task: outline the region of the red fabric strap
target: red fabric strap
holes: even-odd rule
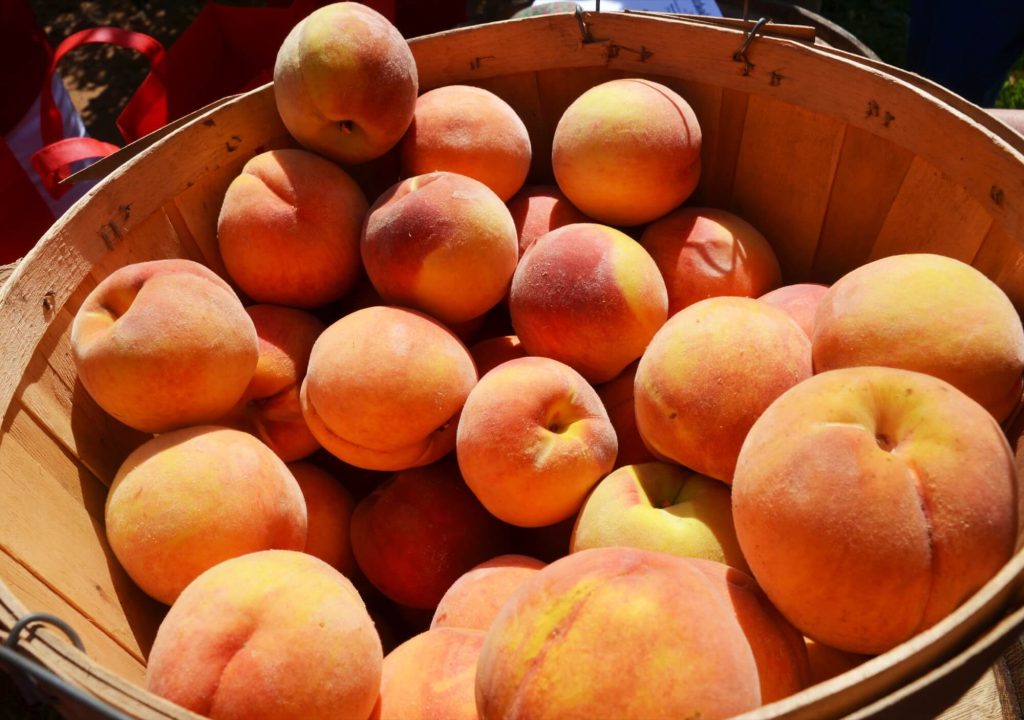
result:
[[[59,185],[59,182],[70,175],[72,163],[86,159],[104,157],[119,149],[117,146],[89,137],[78,137],[59,140],[44,147],[32,154],[31,164],[40,177],[45,187],[52,197],[58,198],[66,193],[69,187]]]

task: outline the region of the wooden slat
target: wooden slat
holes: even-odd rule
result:
[[[1019,313],[1024,317],[1024,250],[1019,239],[1010,236],[994,224],[982,242],[972,264],[1004,290]]]
[[[714,145],[702,169],[701,183],[695,195],[694,202],[706,206],[728,210],[734,210],[734,186],[736,171],[743,135],[749,98],[748,94],[733,90],[723,89],[720,97],[717,120],[714,135]]]
[[[796,106],[754,95],[749,102],[736,172],[733,207],[737,213],[761,231],[772,245],[781,265],[785,282],[798,282],[808,277],[825,214],[846,126],[840,121]]]

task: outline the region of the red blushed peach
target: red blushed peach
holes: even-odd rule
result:
[[[639,244],[618,230],[593,223],[566,225],[541,237],[519,263],[513,278],[509,301],[511,320],[517,335],[529,354],[549,357],[568,364],[594,384],[610,380],[641,355],[648,343],[667,318],[667,295],[664,281],[655,263]]]
[[[423,311],[446,323],[467,321],[484,314],[505,296],[518,259],[515,227],[507,207],[487,186],[469,177],[448,172],[436,172],[404,180],[381,196],[369,211],[361,239],[361,252],[366,271],[374,286],[386,302],[412,307]]]
[[[300,394],[304,418],[316,438],[329,452],[347,463],[370,470],[398,470],[435,462],[453,449],[458,415],[477,379],[474,363],[465,346],[445,326],[422,314],[401,308],[381,306],[355,311],[332,324],[315,342]]]
[[[408,640],[384,657],[379,704],[371,720],[431,720],[438,718],[453,720],[477,720],[475,693],[475,681],[478,659],[484,639],[484,631],[459,628],[437,628],[422,633]]]
[[[218,216],[217,231],[218,246],[228,274],[243,292],[257,302],[308,308],[316,307],[338,299],[352,288],[360,275],[359,238],[368,205],[361,189],[343,169],[318,155],[300,149],[282,149],[265,152],[251,159],[228,187]]]
[[[571,224],[590,222],[589,218],[571,204],[557,186],[530,186],[524,188],[511,199],[507,203],[515,224],[519,240],[519,253],[520,257],[535,243],[538,238],[552,230]]]
[[[981,272],[958,260],[934,254],[907,254],[887,257],[859,267],[836,281],[820,302],[815,319],[813,351],[815,372],[861,365],[879,365],[921,372],[944,379],[983,405],[998,420],[1003,421],[1021,401],[1024,367],[1024,327],[1007,295]]]
[[[522,555],[502,555],[480,564],[463,575],[453,583],[438,604],[431,622],[431,628],[448,627],[486,631],[504,604],[517,588],[547,564],[542,561]]]
[[[856,654],[835,649],[805,637],[810,673],[810,684],[820,683],[842,674],[860,665],[868,660],[870,656]]]
[[[305,551],[323,560],[349,578],[354,578],[356,571],[356,561],[351,547],[350,527],[354,504],[353,496],[338,479],[324,470],[310,463],[299,462],[288,465],[302,492],[307,508],[307,536]]]
[[[301,490],[283,461],[251,434],[210,425],[163,433],[132,452],[119,469],[108,492],[104,512],[106,536],[116,557],[133,580],[150,596],[170,605],[188,583],[213,565],[235,556],[266,549],[302,550],[306,543],[307,513]]]
[[[640,238],[640,243],[652,256],[664,277],[668,292],[670,316],[699,300],[717,296],[757,297],[781,285],[781,270],[773,249],[758,230],[735,214],[719,209],[687,207],[679,209],[649,225]]]
[[[571,543],[571,552],[598,547],[627,546],[716,561],[747,571],[748,567],[737,541],[731,513],[731,498],[728,488],[718,481],[677,466],[657,462],[622,467],[605,477],[592,491],[578,515]]]
[[[313,345],[326,326],[309,313],[297,309],[271,305],[256,305],[245,309],[255,326],[259,342],[259,358],[255,372],[241,400],[228,415],[220,419],[219,423],[249,432],[258,437],[288,463],[314,453],[320,446],[309,430],[303,418],[299,398],[299,388],[306,371]]]
[[[1020,529],[1020,491],[1008,442],[993,417],[974,401],[943,380],[915,372],[883,367],[858,367],[820,373],[795,386],[770,405],[752,427],[740,453],[733,484],[733,516],[740,545],[757,581],[785,617],[807,637],[847,652],[872,654],[886,651],[942,619],[994,575],[1014,553]]]
[[[156,260],[122,267],[100,282],[84,301],[72,322],[70,344],[77,375],[88,393],[102,409],[131,428],[153,433],[215,421],[229,411],[240,399],[257,366],[259,352],[256,331],[234,291],[208,268],[190,260]]]
[[[468,397],[457,430],[457,459],[467,485],[491,513],[508,523],[521,526],[540,526],[556,523],[576,513],[590,489],[611,469],[618,449],[614,431],[597,394],[580,375],[566,365],[547,358],[527,357],[504,362],[483,377]]]
[[[317,9],[295,25],[281,45],[274,66],[274,92],[277,109],[288,132],[303,145],[337,162],[356,164],[381,156],[399,142],[412,121],[418,90],[418,78],[415,60],[407,43],[398,30],[380,13],[362,4],[337,2]]]
[[[605,548],[572,554],[540,570],[510,597],[487,632],[478,663],[476,694],[480,718],[646,718],[728,718],[761,705],[760,681],[755,657],[733,610],[718,587],[687,558],[629,548]]]
[[[811,283],[802,283],[783,286],[762,295],[758,299],[785,311],[791,315],[809,338],[813,337],[814,323],[815,314],[822,298],[828,290],[828,286]]]
[[[523,186],[531,165],[531,146],[529,134],[523,122],[510,105],[489,90],[465,85],[448,85],[428,91],[417,99],[413,120],[400,145],[403,172],[407,176],[446,171],[474,178],[490,188],[503,202],[508,200]]]
[[[469,351],[475,361],[480,377],[495,367],[509,360],[527,356],[526,352],[518,338],[514,335],[506,335],[498,337],[485,339],[471,346]]]
[[[789,314],[751,298],[719,297],[697,302],[671,317],[650,343],[638,365],[634,389],[637,427],[647,446],[661,459],[668,459],[730,484],[741,445],[752,424],[776,397],[811,374],[810,341]]]
[[[635,375],[638,362],[629,365],[618,377],[595,387],[605,407],[617,436],[619,448],[615,466],[619,467],[655,461],[655,456],[645,445],[636,426],[634,395]]]
[[[324,562],[305,553],[269,550],[225,561],[202,574],[185,589],[161,623],[148,658],[146,689],[198,714],[217,720],[367,719],[379,694],[383,660],[382,645],[360,596],[346,578]]]
[[[569,554],[572,533],[575,525],[577,514],[573,514],[564,520],[553,524],[534,527],[513,527],[513,548],[514,552],[537,558],[546,562],[551,562]]]
[[[353,514],[351,528],[352,545],[358,565],[369,580],[391,600],[414,608],[433,609],[451,585],[463,574],[481,562],[504,552],[508,539],[508,530],[484,509],[465,485],[454,461],[448,460],[429,466],[397,473],[358,504]]]
[[[553,135],[552,168],[559,188],[577,208],[596,221],[619,226],[641,225],[662,216],[680,205],[696,188],[700,175],[701,131],[696,116],[688,103],[670,88],[650,80],[628,78],[609,81],[587,90],[568,107],[560,119]]]

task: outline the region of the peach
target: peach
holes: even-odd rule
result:
[[[229,411],[241,398],[255,370],[259,352],[256,331],[237,296],[227,283],[203,265],[189,260],[171,259],[144,262],[122,267],[104,279],[87,295],[72,323],[70,338],[72,356],[79,380],[98,405],[116,419],[133,428],[152,433],[214,421]]]
[[[297,309],[272,305],[255,305],[245,309],[255,326],[259,342],[259,358],[255,372],[241,400],[229,414],[220,419],[218,423],[249,432],[257,436],[286,462],[298,460],[315,452],[320,446],[303,419],[299,398],[299,388],[305,375],[313,344],[325,328],[324,324],[308,313]]]
[[[708,559],[748,571],[737,540],[732,518],[730,493],[727,487],[718,481],[678,466],[655,462],[621,467],[604,478],[593,490],[579,513],[571,542],[571,552],[600,547],[622,546],[661,551],[681,556]]]
[[[305,552],[319,558],[338,570],[349,579],[354,578],[357,569],[350,538],[350,525],[355,503],[351,493],[336,477],[319,467],[308,462],[296,462],[288,465],[301,490],[307,509],[307,536]]]
[[[779,287],[762,295],[758,299],[785,311],[791,315],[809,338],[813,337],[814,323],[816,312],[822,298],[828,290],[828,286],[812,283],[799,283]]]
[[[507,207],[487,186],[472,178],[448,172],[436,172],[408,179],[394,186],[377,200],[367,216],[361,242],[361,253],[367,274],[385,302],[412,307],[423,311],[446,323],[467,321],[484,314],[505,297],[518,259],[515,227]]]
[[[503,555],[491,559],[473,568],[456,580],[449,588],[438,604],[431,622],[431,628],[450,627],[486,631],[504,604],[516,589],[547,564],[542,561],[522,555]]]
[[[453,720],[477,720],[475,693],[475,682],[477,663],[484,638],[483,631],[458,628],[437,628],[422,633],[411,638],[396,648],[384,658],[378,711],[372,716],[374,720],[433,720],[438,717]]]
[[[646,446],[636,427],[636,421],[634,397],[635,376],[638,362],[633,362],[615,378],[599,385],[595,388],[606,409],[618,439],[618,453],[615,466],[619,467],[653,461],[657,459]]]
[[[217,220],[217,242],[228,274],[243,292],[257,302],[311,308],[339,299],[352,289],[360,275],[359,238],[368,205],[361,189],[344,170],[322,157],[300,149],[281,149],[264,152],[249,160],[228,187]]]
[[[738,540],[757,581],[784,616],[806,636],[848,653],[881,653],[940,621],[1007,563],[1015,549],[1020,528],[1020,491],[1009,446],[996,421],[983,407],[945,381],[921,373],[885,367],[857,367],[824,372],[806,380],[779,397],[753,425],[740,453],[733,483],[733,511]]]
[[[140,446],[125,459],[111,484],[105,504],[105,530],[111,549],[128,574],[148,595],[170,605],[186,585],[204,571],[225,559],[265,549],[302,550],[306,543],[307,515],[302,492],[284,462],[256,438],[241,431],[213,426],[200,426],[164,433]]]
[[[488,338],[473,345],[468,349],[476,364],[479,375],[482,376],[495,367],[509,360],[527,356],[526,352],[518,338],[514,335],[505,335],[492,338]]]
[[[277,109],[287,130],[302,145],[337,162],[357,164],[382,156],[399,142],[412,121],[418,90],[417,68],[409,46],[396,28],[381,14],[365,5],[352,2],[336,2],[315,10],[294,26],[281,45],[274,66],[274,92]]]
[[[810,679],[809,684],[816,684],[840,675],[860,665],[870,658],[869,656],[841,651],[805,637],[805,642],[809,663]]]
[[[816,314],[813,346],[815,372],[860,365],[880,365],[922,372],[944,379],[980,403],[1001,422],[1020,403],[1024,381],[1024,331],[1021,320],[1006,294],[981,272],[961,261],[938,255],[921,253],[891,256],[861,266],[836,281],[822,299]]]
[[[492,514],[513,525],[538,526],[554,524],[576,513],[592,487],[612,468],[617,450],[616,436],[600,399],[581,375],[567,366],[549,358],[527,357],[504,362],[484,376],[469,394],[458,425],[456,447],[458,463],[468,486]]]
[[[761,705],[760,681],[755,657],[734,612],[721,590],[686,558],[631,548],[603,548],[574,553],[540,570],[511,596],[488,630],[478,662],[476,693],[480,718],[644,718],[648,720],[692,717],[713,718],[731,717]]]
[[[593,223],[566,225],[541,237],[521,260],[514,274],[509,299],[512,327],[529,354],[549,357],[570,365],[592,383],[605,382],[620,374],[628,364],[640,357],[648,343],[667,318],[667,295],[664,281],[654,261],[638,243],[618,230]]]
[[[342,718],[364,720],[370,715],[380,688],[383,659],[381,643],[364,603],[350,582],[336,570],[315,557],[294,551],[268,550],[225,561],[204,572],[184,590],[161,623],[148,658],[146,689],[194,712],[216,720],[274,720]]]
[[[508,539],[508,529],[485,510],[465,485],[453,460],[445,460],[438,463],[397,473],[357,505],[352,515],[351,528],[352,547],[359,567],[370,581],[389,599],[413,608],[433,610],[451,585],[463,574],[480,563],[504,552]]]
[[[668,293],[670,315],[700,300],[716,296],[757,297],[781,285],[781,269],[772,247],[759,231],[739,216],[724,210],[686,207],[676,210],[649,225],[640,237],[640,243],[652,256],[664,277]]]
[[[565,556],[569,553],[572,534],[578,513],[574,513],[564,520],[552,524],[533,527],[513,527],[513,548],[514,552],[537,558],[546,562],[551,562]]]
[[[413,119],[400,145],[403,174],[407,176],[446,171],[474,178],[490,188],[503,202],[508,200],[523,186],[531,165],[531,144],[528,132],[522,120],[511,106],[497,95],[485,89],[466,85],[447,85],[426,92],[417,99]]]
[[[519,243],[519,253],[520,257],[534,244],[539,237],[550,231],[569,224],[589,222],[589,218],[571,204],[557,186],[529,186],[524,188],[506,203],[515,222]]]
[[[477,379],[475,367],[466,347],[445,327],[423,314],[402,308],[379,306],[356,311],[338,320],[322,333],[314,345],[300,395],[304,417],[312,433],[329,452],[347,463],[369,470],[399,470],[432,463],[454,449],[458,415]]]
[[[637,428],[648,447],[660,458],[671,460],[730,485],[741,445],[752,424],[776,397],[811,374],[810,341],[792,318],[783,311],[750,298],[718,297],[700,301],[673,315],[653,339],[639,362],[634,383]]]
[[[701,131],[697,118],[689,104],[670,88],[650,80],[635,78],[624,78],[605,82],[584,92],[563,113],[553,134],[552,167],[558,187],[578,209],[598,222],[621,226],[641,225],[664,215],[685,201],[697,186],[701,168]]]

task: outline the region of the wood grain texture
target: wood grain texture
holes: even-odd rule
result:
[[[991,279],[1005,292],[1019,313],[1024,315],[1024,251],[1019,238],[1012,237],[997,225],[993,225],[981,244],[972,264]]]

